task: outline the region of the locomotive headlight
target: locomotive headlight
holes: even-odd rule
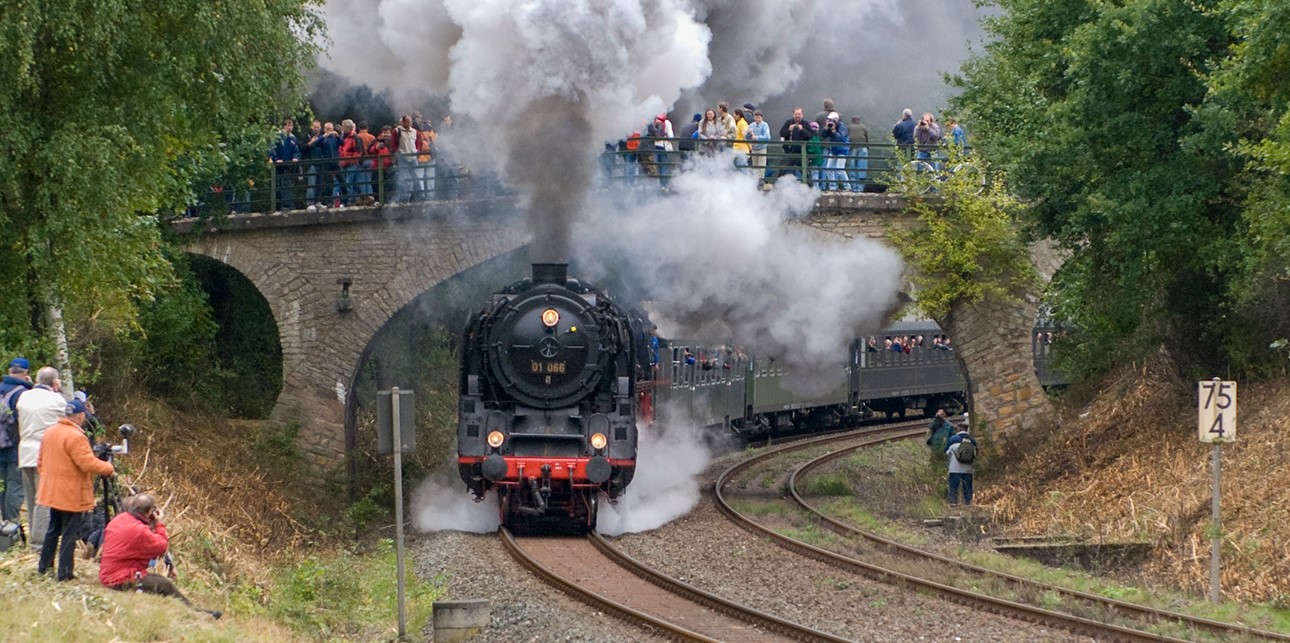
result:
[[[543,324],[548,327],[555,327],[560,318],[558,311],[553,308],[548,308],[542,312],[541,319]]]
[[[503,432],[499,431],[493,431],[488,434],[486,439],[489,446],[496,448],[500,447],[505,442],[505,436]]]
[[[605,434],[601,433],[593,433],[590,438],[590,443],[593,448],[598,450],[604,448],[607,444],[607,438]]]

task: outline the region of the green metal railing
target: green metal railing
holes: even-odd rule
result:
[[[418,154],[365,157],[361,160],[339,159],[308,160],[270,165],[258,177],[242,180],[230,185],[212,186],[200,202],[191,207],[188,214],[243,213],[360,206],[405,202],[427,202],[514,195],[515,191],[499,177],[439,159],[421,164]],[[859,192],[880,192],[902,183],[909,173],[931,175],[924,184],[970,166],[984,186],[984,176],[966,159],[965,152],[952,154],[945,148],[848,143],[846,155],[832,155],[823,143],[814,155],[812,142],[766,141],[764,150],[733,151],[733,163],[768,184],[788,175],[819,189]],[[692,159],[729,152],[738,144],[753,145],[749,142],[728,140],[668,139],[638,138],[638,149],[629,150],[620,145],[601,154],[599,180],[602,187],[667,187],[672,178],[685,171]],[[826,166],[830,158],[843,160],[841,169]]]

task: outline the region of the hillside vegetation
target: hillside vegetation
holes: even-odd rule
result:
[[[1088,404],[1065,410],[1059,426],[1048,435],[1040,436],[1011,465],[987,474],[979,488],[980,500],[1013,535],[1066,535],[1087,542],[1147,541],[1155,546],[1144,571],[1153,581],[1204,595],[1209,589],[1211,484],[1210,447],[1197,439],[1195,381],[1182,378],[1168,356],[1158,356],[1144,364],[1127,364],[1105,380]],[[1240,384],[1238,442],[1222,446],[1222,585],[1224,598],[1290,607],[1290,558],[1284,543],[1290,542],[1290,489],[1283,484],[1290,476],[1290,379],[1282,377],[1268,381]]]

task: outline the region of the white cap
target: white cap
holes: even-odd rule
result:
[[[828,120],[839,120],[840,116],[837,112],[830,112],[827,117]]]

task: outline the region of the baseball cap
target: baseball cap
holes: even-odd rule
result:
[[[24,357],[16,357],[9,364],[9,368],[15,368],[25,371],[30,370],[30,364],[28,359]]]
[[[68,402],[65,409],[65,415],[70,416],[79,413],[87,413],[88,411],[85,400],[74,398]]]

